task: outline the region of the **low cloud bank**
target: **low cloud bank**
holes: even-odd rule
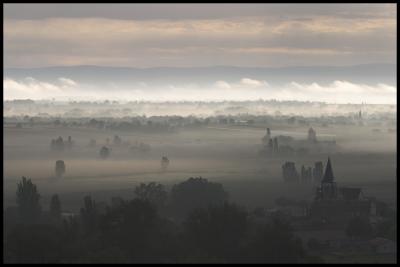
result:
[[[308,84],[293,82],[278,87],[271,85],[266,80],[257,80],[244,77],[236,82],[230,82],[219,80],[208,86],[200,86],[196,84],[153,86],[147,82],[133,83],[132,85],[106,84],[101,88],[87,84],[83,84],[65,77],[61,77],[55,82],[40,81],[31,77],[20,80],[8,78],[3,79],[4,99],[8,100],[17,99],[32,99],[37,100],[44,99],[67,100],[88,100],[92,101],[105,99],[116,100],[178,101],[183,100],[191,101],[252,100],[266,99],[308,101],[316,101],[341,104],[348,103],[357,103],[365,102],[371,104],[396,104],[397,87],[382,83],[371,85],[361,84],[338,80],[326,85],[315,83]]]

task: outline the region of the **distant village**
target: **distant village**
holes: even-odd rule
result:
[[[371,253],[382,257],[393,255],[396,251],[397,246],[395,241],[382,237],[371,238],[371,233],[377,231],[392,214],[388,213],[387,205],[372,196],[367,196],[363,194],[362,188],[339,186],[336,182],[331,161],[329,157],[324,172],[322,161],[316,162],[313,168],[302,166],[300,174],[296,169],[294,162],[285,162],[282,166],[282,177],[284,183],[293,184],[310,184],[315,191],[312,202],[283,198],[277,199],[277,209],[270,212],[282,212],[291,218],[292,225],[296,233],[309,248],[320,253],[328,253],[334,251],[338,254],[346,255],[350,253]]]
[[[262,147],[260,151],[259,150],[260,155],[268,156],[287,155],[306,155],[312,153],[331,152],[335,151],[336,147],[336,140],[317,140],[317,135],[315,130],[311,126],[308,131],[307,140],[297,140],[290,136],[284,135],[280,135],[272,137],[270,128],[267,128],[265,136],[262,139]]]

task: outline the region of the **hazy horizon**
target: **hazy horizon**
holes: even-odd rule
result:
[[[396,4],[246,4],[83,4],[4,4],[4,78],[3,83],[5,99],[38,99],[77,100],[92,99],[176,101],[230,101],[266,99],[312,101],[320,101],[330,103],[358,103],[395,104],[397,89],[395,77],[396,67]]]

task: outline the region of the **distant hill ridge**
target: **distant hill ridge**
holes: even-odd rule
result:
[[[369,84],[385,83],[391,85],[396,85],[396,64],[384,63],[379,63],[375,64],[367,64],[348,66],[304,66],[282,67],[248,67],[226,66],[192,67],[158,67],[146,68],[124,67],[94,66],[89,65],[71,66],[57,66],[38,68],[4,68],[4,77],[15,79],[23,79],[27,77],[32,77],[39,80],[53,81],[61,77],[68,78],[80,82],[90,83],[119,82],[124,83],[139,82],[162,83],[191,83],[208,84],[220,80],[231,82],[238,81],[243,78],[247,78],[260,80],[264,80],[272,84],[280,84],[294,81],[297,82],[310,83],[314,82],[321,83],[329,83],[336,80],[345,80],[351,82]]]

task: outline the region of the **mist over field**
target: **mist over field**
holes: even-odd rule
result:
[[[397,263],[397,13],[395,4],[83,4],[5,4],[3,25],[4,62],[3,75],[3,169],[4,262],[11,263]]]
[[[264,183],[279,184],[281,177],[281,165],[287,160],[292,159],[302,164],[311,164],[317,160],[325,160],[329,156],[334,159],[336,174],[342,183],[359,183],[363,186],[378,183],[395,183],[396,127],[396,105],[330,105],[321,103],[261,101],[257,102],[163,102],[159,103],[141,102],[122,103],[112,102],[58,102],[22,101],[5,101],[4,131],[5,135],[5,195],[13,202],[15,182],[22,176],[27,175],[41,185],[42,190],[55,191],[68,194],[69,190],[83,193],[114,189],[120,190],[143,181],[171,182],[198,175],[229,184],[230,180],[246,184],[249,179]],[[321,152],[315,155],[266,158],[257,154],[262,147],[261,140],[268,126],[272,130],[273,136],[284,135],[299,139],[306,139],[309,126],[317,131],[318,140],[335,140],[338,149],[331,152]],[[50,141],[59,136],[73,138],[74,146],[71,150],[58,153],[50,150]],[[52,180],[54,173],[54,163],[56,159],[63,159],[69,168],[63,180]],[[112,156],[106,162],[98,157],[98,151],[102,145],[107,145],[107,137],[112,148]],[[167,173],[160,172],[159,162],[162,155],[168,155],[171,163]],[[133,152],[129,149],[136,142],[143,142],[152,148],[147,152]],[[115,135],[119,136],[126,145],[120,147],[111,144]],[[92,138],[97,141],[94,147],[87,146]],[[362,109],[362,121],[357,117]],[[347,160],[357,155],[351,162]],[[389,193],[385,198],[391,198]]]

